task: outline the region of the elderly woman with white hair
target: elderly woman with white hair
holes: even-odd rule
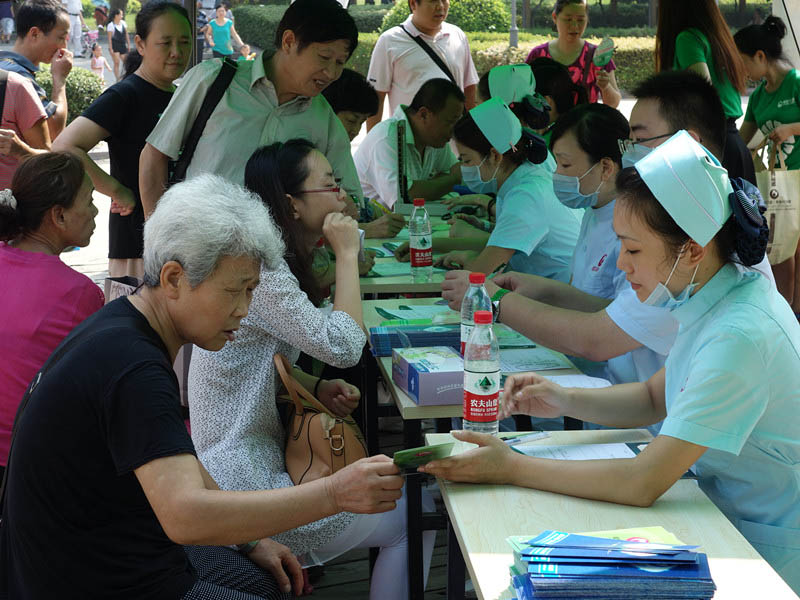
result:
[[[287,548],[267,539],[273,534],[344,511],[366,513],[392,510],[401,494],[402,478],[387,457],[366,458],[326,478],[287,489],[243,492],[221,491],[198,459],[180,413],[178,384],[171,366],[179,347],[186,343],[217,351],[233,338],[249,306],[262,263],[273,267],[283,254],[283,242],[262,202],[240,187],[213,176],[202,176],[170,188],[145,226],[145,284],[139,294],[111,302],[79,326],[60,345],[30,385],[17,416],[4,489],[0,552],[0,597],[37,598],[236,599],[279,598],[302,587],[300,567]],[[247,544],[260,540],[246,558],[224,545]]]

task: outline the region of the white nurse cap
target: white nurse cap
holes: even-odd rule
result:
[[[636,163],[634,167],[652,193],[676,223],[689,237],[702,246],[706,246],[726,222],[732,213],[728,197],[733,191],[727,172],[710,152],[690,136],[687,131],[681,130]]]
[[[507,104],[498,98],[492,98],[470,110],[469,113],[481,132],[495,150],[501,154],[505,153],[519,142],[522,136],[522,128],[519,120],[510,109]]]
[[[499,98],[509,105],[522,101],[527,96],[534,94],[536,85],[534,73],[528,64],[499,65],[491,69],[488,76],[489,91],[492,98]]]

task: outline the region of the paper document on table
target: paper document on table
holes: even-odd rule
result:
[[[561,369],[569,369],[573,367],[565,357],[546,348],[538,347],[533,348],[504,348],[500,350],[501,371],[506,374],[533,371],[541,371]]]
[[[452,323],[460,322],[460,313],[452,310],[446,305],[430,305],[415,306],[401,305],[401,307],[395,308],[383,308],[383,311],[392,314],[391,318],[404,319],[430,319],[435,323],[454,322]]]
[[[563,387],[580,388],[599,388],[610,387],[612,384],[608,381],[604,379],[580,374],[582,375],[563,375],[549,376],[545,375],[544,377],[557,384]]]
[[[411,276],[411,267],[410,263],[390,262],[382,262],[374,264],[370,272],[372,274],[383,277],[400,276],[406,275]],[[433,268],[434,273],[445,271],[443,269]]]
[[[635,457],[636,453],[624,443],[610,443],[606,444],[547,445],[518,445],[514,448],[529,456],[544,458],[564,460],[589,460],[631,458]]]
[[[495,323],[493,326],[493,330],[497,338],[500,348],[512,348],[516,347],[523,348],[531,348],[536,347],[536,343],[531,340],[520,333],[501,323]]]

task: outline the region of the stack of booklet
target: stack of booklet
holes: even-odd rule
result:
[[[370,342],[375,356],[392,356],[392,348],[443,346],[456,348],[460,347],[460,324],[437,325],[430,324],[428,325],[406,325],[373,327],[369,329]]]
[[[706,554],[697,552],[697,546],[692,546],[622,540],[552,531],[548,530],[531,539],[509,538],[514,554],[514,565],[511,569],[513,589],[518,600],[557,598],[664,600],[680,599],[703,600],[711,598],[716,588],[711,578]]]

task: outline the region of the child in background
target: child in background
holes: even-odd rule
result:
[[[105,81],[104,73],[105,69],[111,70],[112,68],[103,55],[102,48],[98,42],[93,42],[91,49],[92,53],[91,64],[91,70]]]
[[[237,59],[237,61],[254,60],[256,53],[251,51],[249,44],[244,44],[240,46],[239,52],[240,50],[240,55]]]

